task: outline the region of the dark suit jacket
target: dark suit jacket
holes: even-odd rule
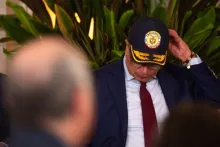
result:
[[[9,134],[9,124],[8,113],[6,111],[4,103],[3,105],[4,97],[3,93],[4,91],[4,81],[6,77],[5,75],[0,73],[0,141],[6,141],[7,138]]]
[[[21,129],[17,129],[15,130],[14,130],[9,140],[8,146],[11,147],[65,147],[63,143],[57,138],[41,130],[31,130]]]
[[[127,136],[128,118],[127,107],[126,95],[125,82],[125,78],[123,64],[123,60],[120,60],[112,64],[105,66],[95,72],[97,88],[98,104],[98,122],[96,132],[91,145],[93,147],[125,147],[126,140]],[[160,70],[157,76],[165,98],[169,110],[180,101],[189,101],[193,100],[204,101],[209,102],[216,105],[220,104],[220,83],[209,69],[204,63],[197,65],[193,65],[189,70],[184,67],[180,67],[176,65],[169,64],[167,63],[164,68]]]

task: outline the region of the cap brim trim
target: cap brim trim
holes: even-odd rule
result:
[[[146,57],[146,59],[144,60],[139,60],[136,56],[133,49],[132,44],[130,50],[133,58],[135,62],[140,63],[151,63],[161,65],[163,65],[161,66],[165,65],[166,62],[167,50],[166,53],[164,56],[165,56],[163,61],[160,62],[151,60]],[[157,56],[162,56],[160,55],[154,55]],[[146,53],[141,53],[144,54]]]

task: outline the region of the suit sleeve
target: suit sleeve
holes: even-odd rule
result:
[[[173,64],[171,64],[167,63],[166,68],[171,75],[172,73],[173,77],[177,80],[179,84],[183,84],[183,80],[186,83],[188,83],[188,91],[194,100],[199,101],[204,101],[220,108],[220,79],[217,78],[213,72],[207,65],[206,63],[202,62],[203,63],[191,65],[190,70],[185,67]]]
[[[193,83],[195,90],[194,88],[194,93],[196,90],[197,94],[198,92],[201,93],[197,95],[201,95],[202,92],[203,98],[204,100],[213,102],[213,103],[218,105],[219,107],[220,105],[220,81],[211,69],[210,69],[204,62],[199,64],[191,66],[191,68],[189,69],[184,69],[188,71],[189,79],[194,82]]]

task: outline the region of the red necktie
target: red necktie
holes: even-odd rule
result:
[[[157,130],[157,123],[156,116],[155,112],[154,107],[151,96],[147,89],[146,88],[146,83],[141,83],[140,91],[140,95],[142,110],[143,121],[144,131],[145,147],[147,147],[147,143],[149,147],[149,144],[152,140],[153,130],[154,132],[156,128]]]

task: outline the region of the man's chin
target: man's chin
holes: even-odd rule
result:
[[[138,78],[138,82],[139,81],[143,83],[149,82],[152,78]]]

